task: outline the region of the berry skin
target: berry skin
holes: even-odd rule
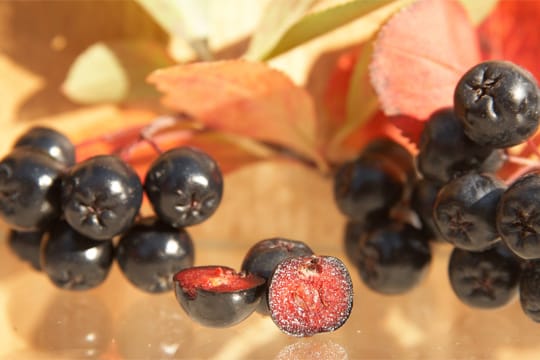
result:
[[[346,267],[339,259],[329,256],[313,256],[290,257],[284,260],[277,266],[271,278],[268,293],[268,301],[271,318],[281,331],[289,335],[301,337],[314,335],[318,333],[334,331],[341,327],[349,317],[353,304],[353,290],[351,278]]]
[[[487,61],[476,65],[464,74],[457,84],[454,95],[454,107],[458,118],[462,121],[466,135],[475,142],[481,145],[496,148],[503,148],[516,145],[524,141],[534,133],[538,127],[540,114],[539,99],[539,94],[535,78],[529,72],[513,63],[504,61]]]
[[[108,155],[99,155],[79,163],[71,168],[64,178],[62,186],[62,202],[65,219],[75,230],[88,237],[98,240],[111,238],[124,232],[131,227],[140,208],[143,194],[142,185],[135,171],[116,156]]]
[[[227,327],[232,326],[244,320],[255,311],[264,293],[265,285],[265,280],[253,274],[239,273],[230,268],[223,266],[199,266],[184,269],[174,275],[176,299],[187,314],[195,321],[205,326],[212,327]]]
[[[63,169],[62,165],[47,155],[28,148],[19,148],[14,150],[0,161],[0,216],[14,229],[25,231],[34,231],[43,229],[60,216],[61,212],[60,205],[60,179]]]
[[[417,180],[414,185],[411,193],[410,204],[412,210],[417,214],[422,225],[422,229],[429,234],[430,239],[439,242],[446,242],[439,232],[433,218],[433,209],[438,192],[442,186],[437,182],[423,178]]]
[[[33,149],[44,153],[68,167],[75,164],[75,147],[67,137],[63,134],[54,129],[40,126],[36,126],[31,128],[16,140],[13,146],[14,148],[25,147],[29,147]]]
[[[183,229],[174,228],[160,221],[156,218],[146,218],[138,222],[124,234],[120,238],[116,251],[116,259],[123,273],[130,282],[141,290],[152,293],[158,293],[168,291],[173,288],[173,275],[184,268],[193,266],[194,258],[194,246],[188,233]]]
[[[103,283],[107,276],[111,267],[114,257],[114,248],[111,240],[101,241],[97,241],[80,234],[74,230],[66,222],[58,222],[50,231],[44,239],[41,251],[41,267],[55,285],[63,289],[72,290],[85,290],[93,288]]]
[[[391,161],[403,171],[406,175],[408,183],[411,184],[416,180],[416,171],[413,156],[407,149],[395,141],[388,138],[376,138],[367,144],[362,151],[361,156],[366,157],[373,155],[385,157]]]
[[[187,146],[170,150],[160,155],[153,163],[147,173],[144,184],[145,190],[156,214],[164,221],[175,227],[183,227],[198,224],[210,217],[216,210],[220,204],[223,192],[223,180],[221,172],[215,161],[202,151]]]
[[[462,249],[473,251],[482,251],[492,246],[501,239],[496,227],[496,220],[497,206],[505,188],[504,183],[493,175],[485,174],[470,173],[453,180],[441,188],[437,196],[434,206],[434,219],[441,235],[449,242]]]
[[[452,109],[444,108],[432,114],[426,123],[422,131],[417,159],[417,167],[423,177],[439,183],[445,183],[458,176],[471,171],[484,172],[495,172],[503,163],[499,161],[503,154],[499,151],[476,144],[465,135],[463,126]]]
[[[503,240],[510,249],[516,254],[522,258],[527,259],[535,259],[540,258],[540,171],[534,171],[521,177],[508,187],[502,196],[498,206],[497,217],[497,228]]]
[[[502,243],[493,248],[480,252],[472,252],[455,247],[450,257],[448,268],[450,283],[455,294],[462,302],[472,307],[489,309],[500,307],[510,302],[517,292],[519,278],[521,271],[520,263],[517,259]]]
[[[532,260],[527,262],[521,274],[519,285],[519,292],[520,304],[523,311],[530,319],[536,322],[540,322],[540,261],[536,260]]]
[[[391,222],[384,226],[377,228],[362,238],[359,250],[357,262],[355,262],[362,280],[366,286],[379,293],[388,295],[405,293],[415,287],[424,277],[430,265],[432,256],[428,237],[425,232],[417,229],[408,224]]]
[[[40,259],[40,249],[44,233],[41,231],[23,232],[14,230],[10,230],[8,236],[8,244],[11,250],[22,260],[29,263],[34,269],[39,271],[41,270]]]
[[[349,219],[364,222],[388,213],[404,196],[406,179],[406,175],[393,161],[381,156],[369,156],[360,157],[354,161],[345,163],[339,168],[334,177],[334,198],[339,210]]]
[[[241,270],[247,273],[253,274],[263,278],[268,281],[276,267],[279,263],[289,257],[306,256],[313,255],[313,252],[309,246],[302,242],[283,238],[272,238],[259,241],[250,248],[245,256],[241,266]],[[266,299],[266,293],[257,310],[260,314],[269,315],[268,305]]]

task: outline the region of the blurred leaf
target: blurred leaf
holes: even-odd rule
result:
[[[529,71],[538,79],[540,79],[540,63],[537,58],[540,52],[540,33],[537,26],[540,22],[540,2],[536,1],[500,1],[494,10],[490,15],[479,27],[478,32],[483,53],[485,59],[504,59],[515,63],[525,68]]]
[[[493,10],[499,1],[500,0],[480,0],[482,1],[474,0],[459,0],[467,12],[471,20],[474,24],[478,24],[482,22]]]
[[[185,113],[205,125],[208,129],[235,134],[286,147],[307,157],[325,167],[318,151],[315,138],[316,126],[316,118],[312,99],[305,90],[297,86],[285,75],[261,63],[239,60],[225,61],[182,65],[156,71],[149,77],[149,81],[157,87],[164,94],[163,103],[172,110]]]
[[[306,15],[288,29],[279,40],[276,44],[269,48],[264,53],[252,54],[248,54],[250,59],[254,59],[267,60],[283,53],[316,37],[327,33],[337,28],[353,21],[396,0],[352,0],[320,11]]]
[[[67,77],[62,86],[63,93],[72,101],[83,104],[92,104],[104,102],[117,102],[129,99],[149,97],[155,95],[152,87],[147,85],[144,80],[151,71],[174,63],[172,59],[168,56],[165,49],[158,44],[148,41],[137,41],[97,43],[91,46],[76,59],[68,72]]]
[[[456,83],[465,71],[481,60],[477,35],[462,6],[457,1],[433,0],[421,0],[395,14],[380,31],[375,42],[372,62],[370,66],[371,81],[381,103],[382,108],[386,115],[403,115],[423,120],[427,119],[431,113],[440,108],[453,105],[453,94]]]
[[[270,1],[263,12],[263,16],[251,38],[250,45],[246,55],[247,59],[260,59],[275,46],[286,32],[306,14],[306,13],[317,0],[291,0],[287,1]]]
[[[209,32],[208,22],[209,7],[217,2],[213,0],[136,0],[167,32],[173,36],[179,37],[185,40],[197,54],[201,60],[210,60],[212,57],[207,45],[207,41]]]

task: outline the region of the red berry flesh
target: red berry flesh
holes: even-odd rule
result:
[[[214,327],[227,327],[239,323],[253,313],[259,304],[265,289],[265,279],[252,274],[247,274],[243,272],[237,272],[230,268],[222,266],[200,266],[183,269],[174,276],[176,297],[179,303],[188,315],[194,320],[205,326]]]
[[[330,256],[314,256],[293,257],[284,260],[277,266],[271,279],[268,294],[268,302],[271,316],[276,325],[284,332],[290,335],[301,337],[314,335],[318,333],[334,331],[343,325],[348,318],[352,309],[353,301],[353,288],[350,274],[341,260]]]

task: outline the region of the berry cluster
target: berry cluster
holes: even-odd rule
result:
[[[174,289],[179,304],[192,319],[205,326],[224,327],[235,325],[256,311],[271,318],[282,331],[293,336],[309,336],[338,329],[347,320],[352,308],[352,283],[348,271],[339,259],[329,256],[318,256],[303,242],[277,238],[260,241],[248,251],[239,272],[225,266],[194,266],[194,245],[185,227],[200,223],[212,215],[220,203],[223,191],[223,181],[220,169],[208,155],[193,148],[176,148],[160,154],[149,168],[143,182],[130,166],[115,155],[100,155],[75,163],[75,148],[66,137],[55,130],[40,127],[31,129],[17,140],[10,154],[0,161],[0,216],[12,229],[9,236],[10,247],[22,259],[30,262],[35,269],[43,270],[54,284],[62,289],[83,290],[98,286],[105,280],[115,259],[129,283],[146,292],[159,293]],[[144,194],[148,199],[156,215],[142,218],[139,213]]]
[[[143,182],[131,167],[116,155],[97,155],[76,164],[74,145],[61,132],[43,127],[34,127],[22,135],[14,144],[11,152],[0,161],[0,216],[12,229],[9,236],[9,245],[21,258],[30,262],[34,268],[43,270],[53,283],[62,289],[83,290],[98,286],[105,280],[115,258],[126,278],[135,286],[145,291],[154,293],[173,290],[172,276],[178,271],[194,264],[194,250],[192,241],[185,227],[202,222],[214,213],[220,202],[223,190],[222,175],[216,163],[206,154],[193,148],[176,148],[160,154],[150,167]],[[144,218],[138,215],[145,193],[156,215]]]
[[[533,320],[540,321],[540,203],[540,171],[533,168],[523,168],[506,182],[497,175],[503,166],[513,160],[508,149],[525,142],[537,151],[531,139],[538,129],[540,117],[540,89],[531,73],[512,63],[503,61],[487,61],[474,66],[462,76],[454,91],[454,107],[435,111],[426,122],[421,135],[417,155],[414,159],[405,148],[394,142],[384,139],[374,140],[355,160],[341,166],[334,179],[334,195],[339,209],[349,220],[345,233],[345,249],[366,285],[376,291],[387,294],[401,293],[416,286],[431,260],[429,239],[445,241],[453,245],[448,267],[450,285],[460,300],[473,307],[492,308],[507,304],[518,291],[523,310]]]

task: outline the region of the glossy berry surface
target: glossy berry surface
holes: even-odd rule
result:
[[[55,129],[39,126],[31,128],[16,140],[13,146],[14,148],[25,147],[29,147],[37,151],[43,152],[66,166],[71,166],[75,164],[75,147],[65,135]]]
[[[253,245],[248,251],[245,256],[241,266],[242,271],[256,275],[263,278],[268,281],[278,264],[287,258],[292,257],[313,255],[312,249],[304,242],[282,238],[273,238],[260,241]],[[265,293],[257,311],[265,315],[269,314],[268,306]]]
[[[529,72],[513,63],[504,61],[487,61],[478,64],[465,73],[456,86],[454,97],[454,107],[457,115],[463,123],[466,135],[476,143],[495,148],[504,148],[519,144],[524,141],[535,132],[538,127],[540,114],[539,95],[536,80]]]
[[[271,318],[281,331],[289,335],[301,337],[314,335],[318,333],[334,331],[341,327],[349,317],[353,304],[353,290],[351,278],[346,267],[339,259],[329,256],[314,256],[291,257],[284,260],[277,266],[271,278],[268,293],[268,301]]]
[[[142,202],[143,191],[141,183],[135,171],[116,156],[108,155],[99,155],[79,163],[71,168],[64,178],[62,186],[62,202],[65,219],[75,230],[88,237],[95,239],[109,239],[124,232],[131,227],[137,215]]]
[[[101,241],[97,241],[80,234],[74,230],[66,222],[58,222],[48,233],[44,240],[41,251],[41,265],[43,270],[48,276],[51,281],[58,287],[69,290],[85,290],[93,288],[104,282],[110,270],[114,257],[114,248],[111,240]]]
[[[188,147],[182,147],[167,151],[159,156],[153,163],[147,173],[144,184],[146,192],[156,214],[164,221],[176,227],[183,227],[198,224],[210,217],[217,209],[221,201],[223,190],[223,180],[221,172],[216,162],[204,152]]]
[[[487,249],[500,240],[496,225],[497,205],[506,187],[504,183],[493,175],[487,174],[470,173],[453,180],[442,187],[437,196],[434,206],[434,220],[442,236],[457,247],[472,251],[479,251]]]
[[[528,318],[536,322],[540,322],[540,261],[536,260],[532,260],[527,262],[521,274],[519,285],[519,295],[521,308]]]
[[[441,183],[445,183],[457,176],[470,171],[485,172],[495,172],[502,163],[496,159],[503,154],[496,150],[478,145],[468,138],[465,134],[463,126],[452,109],[447,108],[434,112],[425,124],[421,134],[418,154],[416,159],[419,172],[426,178]]]
[[[525,175],[518,179],[512,184],[507,189],[502,196],[498,206],[497,217],[497,228],[503,240],[510,249],[519,256],[525,259],[533,259],[540,258],[540,172],[536,171]]]
[[[244,320],[255,311],[264,293],[265,279],[252,274],[239,273],[229,267],[221,266],[198,266],[184,269],[174,275],[176,299],[187,314],[195,321],[205,326],[212,327],[227,327],[232,326]]]
[[[517,292],[521,268],[520,263],[517,259],[504,245],[500,244],[493,248],[480,252],[472,252],[455,247],[450,257],[448,268],[450,283],[455,294],[462,302],[472,307],[489,309],[500,307],[510,302]]]
[[[158,293],[168,291],[173,288],[173,275],[184,268],[193,266],[194,258],[194,246],[189,234],[183,229],[174,228],[154,218],[146,218],[138,222],[121,236],[116,251],[116,259],[123,273],[130,282],[141,290],[152,293]]]
[[[356,265],[363,283],[374,291],[384,294],[400,294],[410,290],[420,283],[429,268],[432,256],[428,238],[425,232],[417,229],[408,224],[391,222],[387,225],[375,229],[362,239],[359,249]]]
[[[365,221],[385,214],[403,198],[407,179],[405,173],[392,161],[380,156],[362,156],[356,160],[343,164],[337,171],[334,177],[334,198],[339,210],[349,219],[359,221]]]
[[[60,178],[63,168],[61,164],[45,154],[26,148],[15,149],[0,161],[0,216],[12,227],[19,230],[31,231],[43,229],[60,216]]]
[[[23,261],[27,262],[36,270],[41,270],[40,259],[40,249],[42,240],[44,235],[43,231],[35,231],[27,232],[12,230],[10,230],[7,239],[9,247],[13,253],[17,255],[17,257]]]

